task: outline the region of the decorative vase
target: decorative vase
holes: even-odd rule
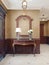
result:
[[[29,36],[29,40],[32,40],[32,33],[30,33]]]

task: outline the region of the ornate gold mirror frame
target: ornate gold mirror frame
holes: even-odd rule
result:
[[[31,17],[27,15],[21,15],[17,17],[16,22],[16,28],[19,28],[19,23],[22,18],[27,19],[28,19],[29,23],[29,29],[32,29],[32,22],[33,18],[32,20]],[[27,35],[20,35],[23,36],[29,36]]]

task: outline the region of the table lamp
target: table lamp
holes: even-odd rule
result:
[[[18,41],[20,38],[20,34],[19,33],[21,32],[21,28],[16,28],[17,37]]]

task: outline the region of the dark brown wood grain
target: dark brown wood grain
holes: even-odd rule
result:
[[[22,53],[20,54],[25,53],[23,54],[28,53],[30,54],[33,53],[32,50],[32,46],[31,44],[28,48],[28,46],[24,46],[20,45],[19,47],[17,44],[16,48],[17,48],[15,53]],[[15,39],[8,39],[4,40],[6,41],[6,49],[7,47],[6,53],[10,53],[9,54],[13,53],[12,45],[14,40],[17,40]],[[40,39],[34,39],[36,43],[36,53],[39,54],[40,52]],[[27,51],[25,51],[25,47],[27,50]],[[30,43],[29,41],[28,43]],[[22,50],[21,51],[21,49],[22,49]],[[24,49],[24,50],[23,51],[23,49]],[[28,49],[29,49],[30,50],[28,50]]]

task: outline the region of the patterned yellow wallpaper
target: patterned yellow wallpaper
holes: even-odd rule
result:
[[[16,33],[15,30],[16,30],[16,18],[21,15],[24,15],[24,12],[20,10],[13,10],[13,11],[8,11],[6,16],[6,20],[5,20],[6,23],[5,23],[5,28],[6,30],[5,31],[7,32],[5,33],[5,38],[16,38]],[[40,38],[40,19],[39,19],[39,13],[41,12],[39,10],[27,10],[27,11],[25,11],[25,14],[29,16],[34,20],[32,21],[32,29],[33,29],[33,33],[32,33],[32,36],[33,38]],[[24,34],[24,32],[25,32],[25,34],[28,34],[27,31],[28,30],[28,22],[27,22],[28,20],[26,20],[27,21],[23,20],[23,22],[20,22],[21,25],[20,25],[20,28],[21,26],[25,26],[26,29],[25,29],[25,31],[23,30],[23,27],[22,30],[23,30],[23,34]],[[22,21],[21,19],[20,21]],[[22,34],[22,31],[21,34]],[[25,21],[25,22],[24,21]],[[25,24],[25,25],[24,25]],[[27,26],[27,27],[26,26]]]

